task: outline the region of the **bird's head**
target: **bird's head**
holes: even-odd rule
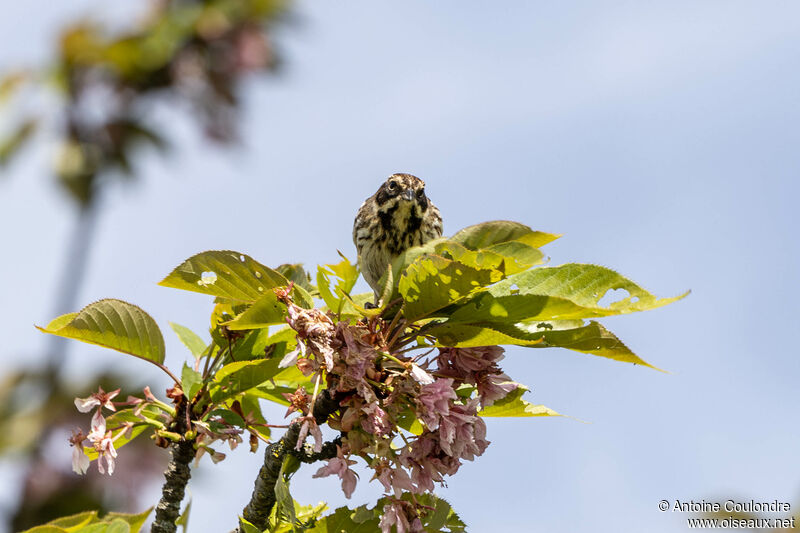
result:
[[[379,209],[395,208],[399,210],[412,210],[416,206],[421,214],[427,210],[429,202],[424,189],[425,183],[417,177],[410,174],[402,173],[397,173],[390,176],[385,183],[381,185],[375,196]]]

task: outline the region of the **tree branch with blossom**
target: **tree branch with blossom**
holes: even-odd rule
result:
[[[464,525],[447,503],[432,492],[488,448],[486,420],[499,416],[524,417],[559,416],[555,411],[522,399],[528,389],[503,372],[504,345],[563,348],[650,367],[593,318],[661,307],[682,297],[659,299],[615,272],[593,264],[534,268],[543,257],[538,248],[557,237],[503,220],[481,224],[405,253],[391,265],[382,299],[390,304],[369,308],[372,294],[350,294],[359,272],[348,260],[318,268],[315,286],[300,265],[264,266],[243,253],[228,251],[203,252],[185,260],[160,285],[214,295],[209,344],[204,349],[192,336],[194,363],[182,367],[179,383],[166,391],[174,406],[159,401],[146,389],[144,399],[135,399],[109,417],[118,433],[101,424],[102,409],[114,410],[113,393],[101,391],[75,403],[80,409],[95,412],[90,433],[73,436],[75,470],[85,472],[88,465],[81,455],[85,441],[93,445],[86,451],[104,459],[110,472],[118,449],[145,429],[150,429],[157,444],[173,450],[152,532],[173,532],[193,460],[207,454],[216,463],[226,458],[215,444],[226,443],[233,451],[248,433],[251,452],[264,440],[269,443],[238,529],[247,532],[285,526],[302,529],[311,523],[344,531],[366,525],[383,533],[445,529],[462,532]],[[101,300],[76,313],[54,319],[43,331],[110,347],[163,365],[163,339],[154,321],[139,308],[117,300]],[[340,509],[323,517],[325,506],[302,507],[289,495],[290,480],[301,464],[323,462],[311,477],[337,476],[348,499],[358,484],[358,468],[370,470],[385,494],[372,509],[360,508],[358,514]],[[287,406],[288,425],[266,423],[260,405],[263,400]],[[599,304],[606,291],[622,288],[631,296],[607,306]],[[333,441],[323,442],[323,425],[339,434]],[[287,429],[276,441],[270,432],[280,427]],[[326,306],[317,308],[314,298],[321,298]]]

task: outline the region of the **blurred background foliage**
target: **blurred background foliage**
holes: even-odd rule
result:
[[[54,164],[55,181],[76,205],[76,220],[63,264],[58,293],[52,296],[55,315],[77,307],[76,302],[99,213],[99,199],[110,182],[137,177],[137,159],[146,147],[169,153],[169,139],[148,121],[158,101],[188,107],[204,135],[213,142],[227,144],[237,141],[237,118],[241,106],[240,87],[244,77],[251,73],[275,74],[279,61],[272,35],[273,26],[285,23],[289,16],[287,0],[150,0],[140,20],[122,29],[83,19],[63,27],[49,65],[7,72],[0,80],[0,113],[15,123],[0,139],[0,169],[12,160],[41,129],[58,138]],[[71,383],[61,376],[64,344],[54,337],[41,364],[8,373],[0,383],[0,455],[27,465],[17,508],[5,510],[9,529],[15,531],[83,510],[139,510],[138,488],[160,474],[166,458],[146,442],[136,442],[122,460],[137,467],[118,469],[118,481],[109,485],[99,476],[75,476],[60,454],[49,452],[67,444],[59,439],[65,432],[86,422],[73,407],[73,399],[99,384],[109,390],[122,386],[123,393],[141,391],[142,385],[126,374],[86,376],[84,383]],[[41,90],[56,94],[58,105],[56,117],[31,108],[29,96]]]

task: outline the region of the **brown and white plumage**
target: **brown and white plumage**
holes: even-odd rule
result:
[[[365,200],[357,213],[353,229],[353,239],[357,249],[359,266],[365,279],[377,294],[380,290],[378,282],[392,260],[409,248],[421,245],[442,235],[442,221],[439,211],[427,197],[424,189],[425,185],[422,180],[410,174],[398,173],[391,176],[381,186],[374,195]]]

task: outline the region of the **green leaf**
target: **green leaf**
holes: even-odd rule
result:
[[[8,135],[0,139],[0,166],[7,164],[11,159],[24,145],[26,141],[30,138],[37,128],[37,121],[34,119],[27,119],[20,124]]]
[[[189,499],[183,511],[179,517],[175,522],[176,526],[181,526],[182,533],[187,533],[188,528],[188,524],[191,510],[192,501]]]
[[[449,318],[450,323],[464,323],[483,324],[498,323],[513,324],[519,322],[537,320],[541,321],[591,318],[622,314],[657,308],[685,297],[688,292],[680,296],[660,299],[610,269],[594,265],[568,264],[557,267],[543,267],[515,274],[497,283],[484,292],[477,294],[467,302],[454,309]],[[627,297],[603,307],[598,303],[608,291],[622,289],[628,293]]]
[[[258,299],[272,288],[287,286],[289,282],[285,277],[276,271],[259,263],[248,256],[234,251],[206,251],[191,257],[173,270],[159,285],[202,293],[237,301],[252,302]]]
[[[153,506],[138,514],[110,512],[104,519],[122,520],[128,524],[131,532],[139,532],[142,528],[153,510]]]
[[[263,328],[272,325],[284,323],[287,315],[287,306],[282,302],[278,301],[276,294],[270,290],[269,292],[257,300],[241,314],[237,316],[234,320],[224,323],[230,330],[242,330]]]
[[[416,497],[417,501],[421,504],[433,509],[432,511],[428,511],[422,518],[423,525],[426,531],[446,531],[450,533],[464,533],[466,526],[464,523],[452,508],[449,502],[442,498],[430,493],[425,493]],[[404,494],[403,499],[410,501],[412,496]]]
[[[233,425],[241,427],[244,427],[245,425],[244,419],[237,413],[228,409],[215,409],[209,413],[207,417],[220,417],[226,423],[229,425]]]
[[[483,270],[494,270],[503,271],[504,257],[497,253],[485,250],[470,250],[457,242],[456,241],[442,241],[435,245],[434,253],[443,257],[454,260],[471,267]]]
[[[275,270],[277,271],[290,281],[301,287],[311,294],[317,292],[316,287],[312,286],[310,275],[305,270],[301,264],[281,264]]]
[[[207,347],[206,343],[198,335],[188,328],[177,323],[169,322],[170,326],[177,335],[181,341],[190,351],[194,356],[197,359],[201,358],[205,352]]]
[[[285,324],[287,315],[287,305],[280,301],[274,291],[270,290],[239,315],[233,320],[225,323],[227,327],[233,330],[256,329],[277,324]],[[314,307],[313,299],[301,286],[294,285],[290,294],[293,300],[298,306],[309,309]]]
[[[595,321],[585,322],[581,320],[563,320],[561,321],[537,321],[508,324],[501,323],[455,324],[445,321],[429,329],[428,333],[437,339],[437,345],[462,348],[495,345],[516,345],[537,348],[547,348],[558,347],[628,363],[642,365],[656,370],[663,371],[642,359],[633,352],[618,338],[601,324]]]
[[[297,522],[294,501],[290,493],[288,480],[292,471],[292,456],[286,456],[283,461],[280,473],[275,484],[275,494],[277,510],[276,514],[287,518],[293,526],[293,530],[297,531],[294,527]]]
[[[450,239],[472,250],[484,249],[500,243],[516,241],[534,248],[538,248],[555,240],[561,236],[532,230],[527,226],[513,221],[489,221],[465,228],[453,235]]]
[[[381,314],[384,310],[384,308],[366,308],[366,303],[374,303],[374,295],[373,291],[368,293],[361,293],[354,295],[344,295],[348,302],[346,308],[340,315],[346,317],[351,306],[355,311],[352,316],[369,317],[373,317]]]
[[[243,518],[239,517],[240,526],[244,533],[262,533],[261,530]]]
[[[226,358],[226,363],[256,360],[263,360],[267,354],[271,353],[274,349],[271,345],[269,330],[265,327],[244,333],[244,337],[237,340],[231,346],[232,352],[231,356]],[[227,346],[227,340],[222,340],[222,346]]]
[[[321,296],[325,303],[332,312],[339,313],[344,312],[347,302],[344,296],[349,294],[353,287],[358,277],[358,268],[340,253],[342,260],[338,263],[318,266],[317,275],[317,287]],[[331,290],[331,278],[335,279],[335,285]],[[349,310],[349,314],[353,314],[354,310]]]
[[[184,363],[181,376],[181,386],[187,398],[192,399],[202,386],[203,379],[201,374],[190,367],[185,363]]]
[[[614,271],[598,265],[573,263],[555,267],[538,268],[512,276],[492,287],[489,292],[495,295],[510,294],[516,284],[520,295],[534,294],[567,299],[577,305],[605,316],[613,314],[622,314],[653,309],[676,301],[686,296],[688,292],[676,297],[659,299],[638,285]],[[623,290],[622,298],[605,306],[599,304],[608,291]],[[554,317],[555,318],[585,318],[581,316]]]
[[[59,527],[67,529],[83,526],[97,520],[97,511],[86,511],[78,514],[57,518],[47,524],[47,525]]]
[[[70,533],[69,530],[60,527],[49,525],[39,525],[20,533]]]
[[[481,323],[475,324],[452,323],[447,320],[437,325],[433,326],[425,332],[436,338],[436,346],[465,348],[498,345],[510,345],[531,346],[541,342],[541,335],[537,339],[531,335],[524,335],[514,336],[498,331],[501,325],[490,323],[486,326]]]
[[[310,533],[339,533],[343,532],[352,533],[376,533],[379,529],[379,514],[374,510],[367,510],[365,505],[352,510],[347,507],[341,507],[336,509],[333,513],[323,517],[316,522],[315,526],[307,531]]]
[[[506,275],[509,275],[526,270],[532,266],[542,263],[544,259],[544,254],[536,248],[522,242],[514,241],[494,244],[483,251],[485,252],[492,252],[504,258],[504,271]]]
[[[130,525],[125,521],[121,519],[114,519],[109,522],[105,530],[105,533],[130,533],[131,529]]]
[[[411,321],[430,316],[500,278],[500,273],[492,270],[479,270],[441,256],[429,255],[417,259],[405,270],[398,284],[398,290],[404,300],[404,316]]]
[[[219,402],[258,386],[275,376],[281,370],[277,367],[281,359],[273,358],[268,360],[260,360],[236,362],[226,365],[215,375],[213,385],[211,389],[211,397],[214,402]]]
[[[397,425],[415,435],[421,435],[424,431],[424,426],[410,409],[406,409],[397,415]]]
[[[77,313],[73,313],[56,318],[46,328],[36,327],[43,332],[106,347],[162,365],[165,355],[164,341],[161,332],[153,318],[137,306],[115,299],[104,299],[87,306]]]
[[[529,417],[552,416],[564,416],[542,405],[535,405],[527,401],[522,399],[522,395],[529,390],[525,387],[520,385],[518,388],[512,391],[504,398],[496,401],[490,406],[481,409],[478,413],[481,417]]]
[[[384,506],[390,503],[390,499],[385,497],[378,500],[373,508],[369,508],[365,505],[352,509],[345,507],[338,508],[333,513],[321,518],[312,529],[306,530],[313,533],[374,533],[379,531],[379,520],[383,513]],[[413,496],[419,504],[424,505],[421,520],[425,531],[434,532],[463,533],[466,527],[447,501],[433,494],[426,493]],[[401,499],[412,502],[412,495],[404,493]]]
[[[656,370],[663,371],[640,358],[633,352],[617,337],[601,324],[595,321],[584,322],[579,320],[565,321],[519,323],[512,326],[500,325],[500,330],[517,337],[525,337],[529,339],[540,339],[541,342],[529,345],[536,348],[558,347],[628,363],[642,365]]]

